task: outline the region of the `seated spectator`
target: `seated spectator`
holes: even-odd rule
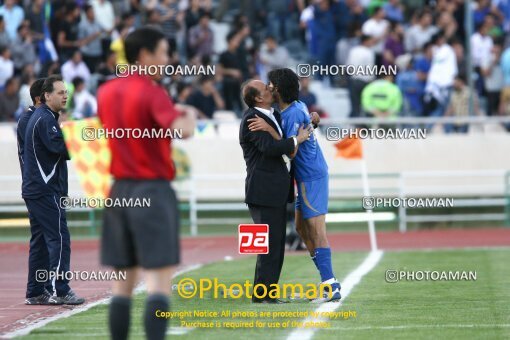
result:
[[[493,46],[493,42],[492,38],[488,35],[489,31],[489,26],[482,24],[478,29],[471,37],[471,51],[472,61],[473,67],[478,68],[483,64],[481,63],[486,63],[490,59],[491,51]]]
[[[349,28],[356,27],[361,28],[363,24],[368,18],[367,14],[361,4],[359,0],[345,0],[345,6],[342,5],[342,2],[339,2],[339,9],[343,16],[343,20],[345,23],[340,22],[340,36],[341,38],[345,37],[344,31],[348,32]]]
[[[380,66],[382,59],[382,55],[384,48],[384,43],[386,38],[389,31],[389,22],[385,18],[385,10],[381,7],[375,7],[374,12],[371,18],[364,23],[362,27],[362,33],[369,36],[373,38],[374,44],[372,48],[376,55],[376,64]]]
[[[436,22],[438,30],[441,30],[445,32],[445,36],[449,39],[454,38],[458,28],[458,25],[455,19],[451,13],[447,12],[440,12],[439,17]]]
[[[179,11],[179,5],[177,0],[161,0],[156,7],[156,9],[159,13],[160,17],[160,23],[163,32],[168,40],[170,53],[174,54],[177,50],[177,36],[180,25],[183,20],[183,13]]]
[[[453,49],[447,42],[443,32],[439,32],[431,39],[434,46],[431,67],[428,73],[424,98],[424,107],[425,115],[432,117],[439,117],[443,116],[448,105],[451,92],[455,77],[458,73],[456,55]],[[433,124],[429,124],[427,129],[432,130]]]
[[[102,29],[106,31],[110,31],[114,28],[115,22],[115,16],[113,8],[111,1],[105,0],[91,0],[91,4],[93,8],[96,20],[102,28]]]
[[[197,26],[202,15],[207,12],[202,8],[201,0],[191,0],[189,3],[189,7],[185,10],[184,15],[184,22],[186,33],[186,40],[189,41],[189,34],[192,27]],[[188,58],[192,58],[194,53],[192,49],[188,44],[186,52]]]
[[[46,0],[36,0],[31,2],[27,9],[25,17],[28,21],[30,25],[30,31],[34,34],[34,38],[38,39],[44,36],[44,31],[45,19],[42,14],[44,10]]]
[[[498,16],[494,13],[489,13],[485,18],[483,24],[487,26],[488,28],[489,35],[494,39],[499,39],[504,38],[504,32],[500,25],[500,20]]]
[[[72,112],[72,118],[77,119],[87,118],[97,114],[97,103],[96,99],[86,88],[85,81],[80,77],[75,77],[72,81],[74,87],[73,100],[73,104],[74,108]]]
[[[399,88],[393,82],[393,75],[388,75],[381,79],[375,81],[369,84],[363,89],[361,101],[362,103],[362,109],[366,112],[368,117],[391,118],[396,118],[402,109],[402,95]]]
[[[384,3],[383,8],[386,14],[386,19],[392,22],[397,22],[399,23],[403,21],[403,9],[400,0],[390,0],[385,4]]]
[[[317,103],[317,99],[315,94],[309,90],[310,81],[310,77],[301,77],[300,80],[300,85],[299,100],[306,104],[307,107],[309,112],[312,112],[316,110]]]
[[[186,104],[193,106],[198,109],[199,115],[199,119],[212,119],[213,115],[216,110],[220,110],[224,109],[224,103],[219,93],[215,88],[214,79],[212,76],[202,76],[199,80],[199,88],[192,93],[186,100]]]
[[[12,60],[13,60],[16,73],[18,74],[25,65],[33,64],[37,61],[37,57],[35,47],[28,23],[24,23],[18,27],[18,31],[17,36],[11,48],[12,52]]]
[[[186,28],[188,32],[193,26],[197,25],[202,15],[203,14],[207,12],[202,8],[201,1],[202,0],[190,0],[189,3],[189,7],[185,10],[184,15],[184,23]]]
[[[10,77],[5,83],[5,90],[0,93],[0,122],[10,121],[14,121],[16,117],[20,114],[21,110],[20,106],[19,89],[19,80],[15,77]]]
[[[469,112],[470,98],[473,98],[473,107],[475,116],[480,114],[478,96],[476,92],[471,90],[466,84],[465,77],[462,75],[456,75],[454,83],[454,89],[451,95],[450,103],[446,111],[445,116],[462,117],[469,116]],[[448,133],[456,132],[461,133],[467,133],[469,124],[458,122],[445,124],[445,132]]]
[[[101,42],[101,36],[104,31],[95,18],[94,10],[92,6],[86,5],[84,9],[85,13],[85,19],[81,21],[78,27],[78,37],[83,44],[81,48],[83,59],[90,71],[94,73],[100,63],[103,54]]]
[[[110,49],[111,51],[115,52],[116,60],[116,64],[128,64],[126,57],[125,58],[124,40],[129,33],[129,31],[130,27],[126,25],[120,24],[117,30],[120,32],[119,37],[111,42]]]
[[[498,111],[501,92],[504,84],[503,74],[500,62],[502,51],[502,45],[498,43],[493,46],[490,59],[481,65],[481,71],[485,81],[485,86],[487,97],[487,104],[486,111],[488,116],[496,115]]]
[[[64,81],[68,83],[72,83],[72,80],[76,77],[81,77],[86,83],[90,77],[90,72],[88,68],[82,59],[81,51],[75,51],[71,59],[64,63],[61,68],[61,73]]]
[[[103,30],[107,32],[111,32],[115,27],[115,15],[113,7],[111,1],[105,0],[92,0],[90,3],[93,8],[96,20]],[[110,48],[112,41],[109,35],[107,35],[102,37],[101,42],[103,54],[103,57],[105,57],[107,52]]]
[[[403,27],[399,24],[394,21],[391,25],[390,32],[386,40],[384,45],[383,58],[383,65],[387,66],[396,64],[395,63],[396,58],[404,53],[403,38]]]
[[[504,51],[500,59],[502,72],[503,72],[504,86],[506,88],[510,87],[510,47],[507,47]]]
[[[191,28],[188,34],[188,38],[189,58],[201,58],[204,56],[211,56],[213,52],[214,33],[210,27],[209,23],[210,17],[210,13],[203,13],[199,19],[199,23]]]
[[[20,26],[24,18],[24,12],[23,8],[17,5],[15,0],[5,0],[4,5],[0,6],[0,16],[4,17],[7,32],[11,41],[13,41],[16,37],[18,27]]]
[[[227,41],[228,45],[227,50],[220,55],[218,63],[220,73],[223,78],[223,97],[225,101],[225,109],[234,111],[240,115],[242,107],[242,105],[240,97],[241,83],[243,79],[243,75],[240,62],[237,56],[237,52],[240,42],[240,38],[236,32],[232,32],[227,35]]]
[[[148,9],[146,13],[146,24],[144,25],[152,27],[156,29],[161,30],[160,20],[160,16],[159,12],[155,9]]]
[[[499,108],[498,112],[500,116],[509,117],[510,117],[510,86],[508,86],[503,88],[500,99]],[[506,129],[509,133],[510,131],[510,123],[503,123],[503,125]]]
[[[349,53],[347,60],[347,64],[357,67],[359,66],[372,67],[375,65],[375,53],[371,48],[374,40],[370,36],[364,35],[361,38],[361,44],[352,48]],[[361,95],[362,91],[366,85],[376,78],[370,74],[354,74],[349,79],[349,93],[351,105],[351,110],[350,117],[361,117]]]
[[[14,64],[12,60],[11,59],[11,53],[8,47],[6,46],[0,46],[0,91],[2,91],[7,80],[8,79],[12,77],[14,73]]]
[[[98,81],[98,86],[105,82],[106,81],[116,78],[116,56],[115,52],[111,51],[108,51],[107,54],[106,60],[102,63],[100,65],[97,71],[97,72],[100,76],[99,80]]]
[[[427,42],[422,48],[420,53],[415,56],[413,65],[415,70],[418,72],[419,79],[426,83],[427,76],[431,66],[433,55],[433,46],[432,42]]]
[[[259,54],[259,58],[262,65],[261,69],[259,73],[264,82],[267,74],[270,71],[277,68],[289,67],[290,68],[293,66],[294,62],[291,58],[287,49],[283,46],[279,46],[276,40],[273,36],[270,35],[266,37],[265,42],[261,45]]]
[[[9,35],[6,30],[4,17],[0,15],[0,46],[10,46],[11,42]]]
[[[471,37],[471,48],[472,66],[474,67],[477,77],[475,82],[475,86],[479,95],[481,96],[485,96],[485,85],[484,78],[481,67],[482,67],[482,64],[486,64],[490,63],[491,56],[491,52],[493,47],[493,42],[492,38],[488,35],[489,31],[488,25],[482,24],[478,29]]]
[[[432,36],[439,30],[434,26],[432,24],[432,14],[428,11],[424,11],[419,14],[418,19],[418,23],[412,26],[406,30],[405,35],[404,45],[407,52],[414,53],[419,52],[422,48],[424,44],[431,40]]]
[[[460,74],[466,74],[467,68],[467,59],[470,59],[465,54],[465,50],[463,45],[461,41],[454,39],[453,38],[451,45],[454,51],[456,57],[458,72]]]
[[[477,2],[477,6],[474,10],[473,14],[473,18],[474,26],[478,27],[482,25],[484,21],[486,16],[491,12],[491,1],[489,0],[478,0]]]
[[[403,68],[399,70],[396,79],[396,83],[403,95],[403,116],[421,117],[423,110],[422,98],[424,91],[425,84],[419,77],[418,72],[414,66],[410,54],[406,65],[403,65]]]
[[[362,34],[361,30],[361,26],[356,22],[348,27],[347,37],[341,39],[337,42],[336,49],[336,60],[337,64],[341,65],[345,65],[350,51],[354,47],[360,45],[360,38]]]
[[[59,53],[60,61],[65,62],[71,58],[75,51],[79,50],[81,43],[78,39],[78,21],[80,17],[80,8],[74,3],[68,3],[65,8],[66,12],[64,19],[59,24],[57,36],[57,45]]]
[[[22,73],[20,91],[19,89],[20,107],[24,113],[32,104],[32,100],[30,94],[30,87],[36,79],[33,69],[31,65],[27,65]]]
[[[180,81],[176,83],[176,84],[173,97],[174,102],[177,103],[185,104],[186,103],[188,98],[191,94],[193,91],[193,87],[188,83],[186,82]]]

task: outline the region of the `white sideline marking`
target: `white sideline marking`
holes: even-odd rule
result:
[[[365,260],[341,282],[341,291],[342,299],[337,302],[330,302],[321,304],[314,312],[319,313],[332,312],[340,307],[345,299],[351,292],[356,285],[361,281],[362,277],[371,271],[375,267],[382,257],[383,253],[382,251],[378,250],[369,253]],[[308,340],[312,338],[317,329],[309,328],[300,328],[291,332],[287,338],[287,340]],[[315,322],[326,321],[328,318],[318,317],[317,318],[309,317],[304,320],[304,322]]]
[[[346,331],[355,330],[353,331],[362,330],[387,330],[410,329],[425,329],[448,328],[510,328],[510,324],[446,324],[444,325],[409,325],[387,326],[375,326],[353,327],[337,327],[325,328],[322,330],[334,330],[343,329],[341,330]]]
[[[29,334],[33,330],[40,328],[54,321],[64,318],[86,311],[95,306],[108,303],[111,297],[108,297],[97,301],[92,303],[87,304],[81,307],[77,307],[71,310],[65,311],[56,315],[43,319],[25,327],[23,327],[14,331],[0,335],[0,337],[9,339],[12,338]],[[173,278],[184,273],[198,269],[203,266],[200,264],[195,264],[184,268],[182,270],[178,271],[173,274]],[[134,291],[134,295],[135,295],[145,290],[145,284],[141,284],[136,287]],[[27,323],[31,321],[25,319],[20,321],[20,323]],[[169,334],[175,334],[174,332]]]

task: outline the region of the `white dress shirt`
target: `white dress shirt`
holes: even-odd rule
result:
[[[283,134],[281,129],[274,115],[274,108],[270,107],[272,108],[270,110],[258,107],[256,107],[254,108],[264,114],[273,121],[276,126],[281,137],[283,138]]]

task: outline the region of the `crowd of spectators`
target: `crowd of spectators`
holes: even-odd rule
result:
[[[174,75],[165,81],[173,100],[198,107],[201,119],[211,119],[215,110],[230,110],[240,115],[243,107],[240,97],[240,85],[249,78],[257,77],[266,82],[266,72],[279,67],[294,68],[299,62],[324,65],[398,66],[398,74],[392,76],[365,74],[317,77],[325,86],[346,87],[350,92],[351,117],[376,116],[463,116],[469,114],[510,115],[510,51],[507,37],[510,30],[510,0],[480,0],[471,2],[472,30],[466,29],[465,0],[137,0],[0,0],[0,121],[13,121],[30,105],[29,86],[38,78],[61,73],[69,88],[68,116],[77,119],[94,115],[97,108],[95,94],[98,86],[116,76],[116,65],[126,63],[123,40],[132,30],[143,25],[149,25],[163,31],[171,48],[171,64],[176,65],[215,65],[215,75],[185,76]],[[301,99],[312,109],[321,110],[316,95],[310,89],[310,79],[302,79]],[[461,123],[444,127],[447,132],[465,132],[466,128]],[[474,89],[468,89],[466,78],[470,76],[474,78]],[[469,110],[463,101],[473,101],[475,110]],[[471,44],[471,56],[466,55],[466,41]],[[472,70],[467,69],[467,58],[471,58]]]

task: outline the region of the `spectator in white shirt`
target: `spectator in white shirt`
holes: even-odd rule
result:
[[[82,59],[81,51],[75,51],[71,59],[64,63],[61,68],[61,73],[63,78],[65,82],[70,83],[76,77],[81,77],[87,83],[90,77],[90,72],[88,68]]]
[[[113,30],[115,23],[115,16],[114,12],[113,7],[110,1],[106,0],[92,0],[91,4],[94,10],[95,18],[104,31],[109,31]]]
[[[18,32],[17,37],[11,47],[12,51],[12,58],[17,72],[21,70],[25,65],[32,65],[36,63],[37,59],[36,49],[33,40],[30,30],[29,24],[27,23],[19,26],[17,30]]]
[[[371,37],[374,39],[374,44],[372,48],[378,57],[380,57],[383,51],[384,47],[384,42],[386,37],[388,33],[389,26],[389,22],[385,18],[386,15],[384,9],[381,7],[376,7],[371,18],[364,23],[362,27],[362,33]]]
[[[116,24],[115,20],[115,15],[113,7],[111,2],[107,0],[92,0],[89,4],[93,6],[95,20],[104,31],[111,33],[114,29]],[[101,37],[101,47],[104,59],[106,52],[110,49],[110,45],[114,39],[108,35]]]
[[[0,90],[2,90],[5,85],[5,83],[8,79],[12,77],[14,73],[14,64],[12,60],[11,59],[11,54],[9,48],[6,46],[0,46]]]
[[[349,52],[346,65],[354,65],[357,69],[357,66],[374,66],[376,57],[372,47],[374,43],[374,39],[367,35],[363,35],[360,39],[360,45],[353,47]],[[371,81],[375,79],[375,75],[352,75],[349,80],[349,90],[351,105],[351,110],[350,117],[360,117],[361,101],[361,94],[365,86]]]
[[[93,116],[97,114],[97,101],[95,97],[86,89],[85,83],[83,78],[79,77],[75,77],[72,82],[74,87],[73,100],[74,108],[72,112],[73,119],[78,119],[87,118]]]
[[[100,63],[103,52],[101,42],[101,37],[104,31],[101,26],[96,20],[93,6],[87,5],[84,8],[85,18],[82,18],[78,27],[78,38],[84,42],[81,48],[84,61],[89,69],[94,72]]]
[[[452,47],[447,44],[444,32],[440,31],[431,39],[434,45],[432,61],[430,70],[428,74],[425,92],[426,113],[432,117],[436,117],[443,116],[445,111],[449,104],[450,96],[455,77],[458,72],[456,56]],[[432,125],[429,125],[428,130],[432,129]]]
[[[2,16],[6,24],[6,30],[9,35],[11,42],[15,39],[17,35],[17,30],[24,18],[24,12],[23,8],[17,5],[15,0],[5,0],[4,5],[0,7],[0,16]]]
[[[493,46],[493,42],[492,38],[488,35],[489,31],[489,26],[483,23],[478,29],[471,37],[471,54],[473,62],[473,67],[480,67],[484,64],[487,64],[491,57],[491,53]]]
[[[428,11],[424,11],[419,14],[418,23],[410,27],[405,33],[404,44],[406,51],[412,53],[416,53],[421,50],[425,43],[427,43],[438,30],[432,23],[432,14]]]
[[[481,71],[485,79],[485,88],[487,92],[487,105],[486,110],[488,116],[496,115],[498,111],[500,103],[500,97],[504,84],[503,71],[500,62],[503,49],[501,44],[494,44],[491,54],[490,59],[487,60],[486,63],[481,65]]]
[[[261,80],[265,82],[268,79],[261,79],[267,77],[268,72],[274,69],[287,67],[291,68],[293,66],[294,62],[290,56],[288,50],[284,46],[280,46],[274,37],[270,35],[266,37],[265,42],[261,45],[259,55],[260,62],[262,66],[261,73],[260,71]]]

